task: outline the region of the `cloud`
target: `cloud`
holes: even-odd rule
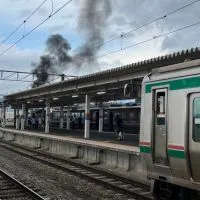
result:
[[[0,64],[1,68],[8,66],[13,70],[18,69],[22,71],[31,71],[30,63],[38,59],[43,51],[45,43],[37,44],[41,37],[45,41],[51,34],[60,33],[72,44],[72,51],[82,43],[84,43],[83,37],[77,29],[77,21],[79,13],[80,4],[84,4],[85,0],[76,0],[71,3],[57,15],[51,19],[37,30],[30,35],[30,37],[23,42],[23,47],[19,44],[4,56],[0,56]],[[87,65],[84,71],[81,67],[78,72],[71,68],[64,73],[80,75],[123,65],[172,52],[193,47],[200,46],[199,38],[200,26],[193,28],[145,43],[117,53],[102,57],[98,59],[99,63],[92,66]],[[113,9],[112,15],[107,24],[103,34],[106,41],[138,27],[173,10],[189,3],[188,0],[152,0],[154,1],[146,0],[111,0]],[[154,23],[141,29],[133,32],[122,39],[115,40],[103,46],[98,55],[102,55],[118,49],[126,47],[151,38],[155,36],[193,23],[199,21],[200,17],[200,3],[197,3]],[[5,1],[0,1],[0,18],[6,20],[1,20],[0,25],[0,34],[5,38],[9,31],[14,29],[24,18],[28,14],[42,2],[41,0],[9,0]],[[26,31],[30,30],[45,18],[51,11],[51,1],[48,1],[31,19],[26,25]],[[54,4],[54,10],[67,1],[65,0],[53,0]],[[22,35],[23,30],[20,30],[7,44]],[[1,46],[0,51],[6,46]],[[8,83],[10,86],[11,89],[13,84]]]
[[[0,1],[0,16],[1,16],[6,19],[6,23],[9,23],[13,28],[23,22],[25,18],[29,16],[43,1],[39,0],[29,1],[31,0],[8,0],[6,1]],[[75,2],[72,2],[54,16],[44,24],[40,27],[40,30],[50,30],[55,26],[62,26],[63,30],[65,30],[70,27],[70,31],[74,26],[76,19],[76,18],[73,11],[75,10],[77,6]],[[45,19],[51,14],[52,14],[52,5],[50,0],[49,0],[29,19],[28,20],[26,24],[26,31],[30,30],[36,26]],[[54,4],[53,8],[53,12],[54,12],[67,2],[65,1],[67,0],[61,0],[57,1],[53,0]],[[68,26],[65,25],[67,20],[69,20],[68,22]]]
[[[146,0],[142,1],[134,0],[136,1],[128,1],[130,0],[120,1],[118,0],[115,6],[115,10],[113,11],[114,15],[111,23],[117,21],[114,26],[110,26],[113,34],[115,32],[116,35],[120,35],[122,29],[125,32],[138,27],[148,22],[176,9],[180,7],[189,3],[187,0],[179,0],[175,1],[171,0],[165,1],[167,0],[158,0],[150,1]],[[155,23],[144,28],[140,30],[134,32],[136,36],[143,36],[145,39],[147,35],[151,36],[154,34],[165,32],[179,28],[183,26],[188,25],[197,21],[199,21],[200,17],[200,11],[199,13],[200,6],[200,2],[199,2],[190,6],[171,15],[166,17],[164,20],[160,20]],[[120,28],[120,32],[116,31],[115,26],[117,23]],[[122,20],[118,20],[120,15],[121,19],[125,18],[127,23]],[[198,41],[198,38],[196,34],[195,40]],[[198,35],[199,30],[195,31]],[[181,34],[176,34],[180,37]],[[193,32],[193,29],[190,30]],[[134,38],[137,40],[137,37]],[[180,43],[176,44],[179,45]]]
[[[15,47],[11,50],[7,54],[0,56],[0,69],[3,70],[20,71],[25,72],[29,72],[32,70],[32,66],[29,64],[33,61],[37,61],[39,58],[40,53],[41,55],[41,51],[37,49],[38,50],[31,49],[25,48],[27,49],[22,49]],[[28,89],[26,88],[30,86],[30,83],[19,82],[7,81],[4,80],[0,81],[0,88],[1,94],[7,94],[15,91],[19,91],[19,89]],[[0,46],[0,52],[3,49],[7,48],[7,45],[2,45],[4,46]]]
[[[25,71],[30,71],[31,67],[30,63],[33,61],[37,61],[39,58],[40,53],[41,55],[41,50],[35,49],[27,49],[29,48],[23,49],[19,48],[15,46],[8,52],[3,55],[0,55],[0,69],[14,70]],[[0,50],[1,52],[5,49],[9,47],[9,45],[2,45],[4,46],[0,46]]]

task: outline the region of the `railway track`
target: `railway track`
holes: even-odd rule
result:
[[[3,199],[10,200],[45,200],[45,198],[44,198],[25,185],[14,178],[2,170],[0,168],[0,200],[5,200]]]
[[[4,141],[0,141],[0,146],[4,148],[27,157],[35,160],[52,167],[81,177],[90,181],[106,187],[119,193],[125,194],[136,200],[154,200],[147,186],[140,184],[131,180],[103,170],[95,168],[91,166],[86,165],[79,162],[74,159],[66,159],[59,157],[51,155],[38,149],[31,149],[23,146],[8,142]]]

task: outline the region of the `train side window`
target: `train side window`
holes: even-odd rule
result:
[[[165,101],[166,95],[165,97],[165,92],[159,92],[157,93],[156,106],[156,111],[157,125],[165,125],[165,113],[166,111],[165,104],[166,106]]]
[[[193,131],[192,129],[193,133],[193,140],[196,142],[200,142],[200,98],[195,98],[193,101]]]

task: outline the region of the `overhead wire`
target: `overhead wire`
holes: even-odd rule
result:
[[[18,25],[7,37],[0,42],[0,46],[1,45],[5,42],[13,35],[23,26],[25,27],[25,23],[40,9],[48,0],[44,0],[30,15],[23,20],[23,22]],[[23,34],[24,36],[24,33]]]
[[[122,48],[120,47],[119,49],[112,51],[109,52],[95,57],[86,61],[83,61],[83,63],[85,62],[89,62],[93,60],[107,56],[118,52],[123,51],[130,48],[146,43],[147,43],[156,39],[161,38],[165,36],[170,35],[183,30],[191,28],[195,26],[200,25],[200,21],[197,22],[174,30],[158,35],[153,37],[134,44],[126,46],[127,47],[122,47]]]
[[[135,44],[124,47],[122,47],[122,41],[123,37],[125,37],[130,33],[138,30],[155,22],[161,19],[163,19],[170,15],[175,13],[192,5],[198,2],[200,2],[200,0],[196,0],[192,2],[176,9],[169,12],[162,16],[148,22],[138,27],[118,36],[111,38],[111,39],[100,44],[99,45],[99,46],[103,46],[103,45],[111,42],[117,39],[121,39],[121,46],[119,49],[103,54],[87,60],[82,62],[89,62],[98,58],[105,57],[105,56],[119,52],[132,47],[135,46],[148,42],[149,42],[155,39],[166,36],[167,35],[172,34],[179,31],[195,26],[199,24],[200,22],[200,21],[196,23],[186,26],[183,27],[176,30],[165,33],[158,36],[154,36],[153,38],[150,38],[146,40],[136,43]]]
[[[59,10],[61,10],[69,4],[72,0],[68,1],[65,3],[52,14],[51,16],[53,16],[59,12],[61,11]]]
[[[127,35],[138,30],[151,24],[159,20],[166,18],[166,17],[171,15],[190,6],[198,2],[200,2],[200,0],[196,0],[192,2],[185,5],[181,7],[171,11],[161,16],[146,23],[136,28],[130,30],[124,33],[114,37],[102,43],[96,45],[96,47],[102,46],[111,42],[118,39],[126,37]]]
[[[200,2],[200,0],[196,0],[192,2],[181,7],[167,13],[162,16],[155,19],[141,26],[136,29],[133,29],[123,34],[123,38],[124,37],[129,34],[139,29],[145,27],[143,26],[147,26],[161,19],[163,19],[170,15],[171,15],[190,6],[198,2]]]
[[[54,5],[53,0],[51,0],[51,11],[50,15],[52,15],[54,9]]]
[[[194,4],[198,2],[200,2],[200,0],[196,0],[192,2],[174,10],[167,13],[163,15],[162,16],[148,22],[138,27],[124,33],[119,36],[114,37],[100,44],[98,44],[98,46],[102,46],[115,40],[121,38],[125,37],[129,34],[140,29],[149,25],[161,19],[163,19],[170,15],[171,15]],[[26,34],[20,38],[13,44],[9,47],[0,53],[0,56],[4,54],[5,53],[22,40],[26,37],[43,24],[50,18],[56,14],[72,1],[73,0],[68,1],[62,6],[54,12],[53,11],[53,0],[51,0],[52,4],[52,10],[50,15],[49,16]],[[124,49],[121,45],[121,47],[119,50],[115,50],[115,51],[109,53],[109,54],[118,52],[119,51],[126,49],[128,47],[124,47]],[[48,0],[46,0],[38,7],[40,7]],[[37,10],[33,12],[28,19],[34,14]],[[141,43],[147,42],[146,40]],[[100,56],[93,58],[94,59],[99,57]],[[88,62],[92,59],[88,59],[90,60],[85,62]],[[158,36],[156,37],[162,37],[160,36],[162,35]],[[163,33],[163,35],[162,38],[164,35]],[[153,39],[155,39],[154,37]],[[102,57],[101,55],[100,57]],[[22,24],[23,26],[23,23]]]
[[[72,1],[73,0],[70,0],[68,1],[59,8],[57,10],[51,14],[36,26],[28,32],[23,36],[17,40],[10,46],[1,52],[0,51],[0,56],[7,52],[8,51],[21,41],[26,37],[29,35],[38,28],[42,25],[52,17],[58,13],[60,11]]]

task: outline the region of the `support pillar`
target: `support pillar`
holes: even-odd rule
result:
[[[99,132],[102,132],[103,130],[103,104],[101,103],[99,107]]]
[[[16,111],[16,129],[19,130],[20,128],[19,114],[19,108],[17,108]]]
[[[1,106],[0,109],[0,118],[3,119],[3,106]]]
[[[67,130],[70,130],[70,118],[71,116],[70,107],[68,107],[67,112],[67,125],[66,126]]]
[[[22,109],[21,122],[21,130],[24,130],[25,128],[25,103],[22,103]]]
[[[50,119],[50,102],[47,98],[46,101],[46,107],[45,122],[45,133],[49,133],[49,129]]]
[[[60,108],[60,129],[63,129],[64,119],[64,108],[62,105]]]
[[[6,107],[7,106],[3,105],[3,116],[2,127],[5,127],[6,125]]]
[[[88,94],[86,94],[85,97],[85,125],[84,138],[86,139],[90,138],[90,98]]]
[[[43,130],[45,127],[45,117],[46,119],[45,114],[45,107],[43,107],[42,110],[42,126]]]
[[[25,122],[27,128],[29,124],[28,123],[28,108],[26,108],[25,113]]]
[[[16,109],[14,109],[14,119],[13,117],[14,123],[14,128],[16,128]]]

